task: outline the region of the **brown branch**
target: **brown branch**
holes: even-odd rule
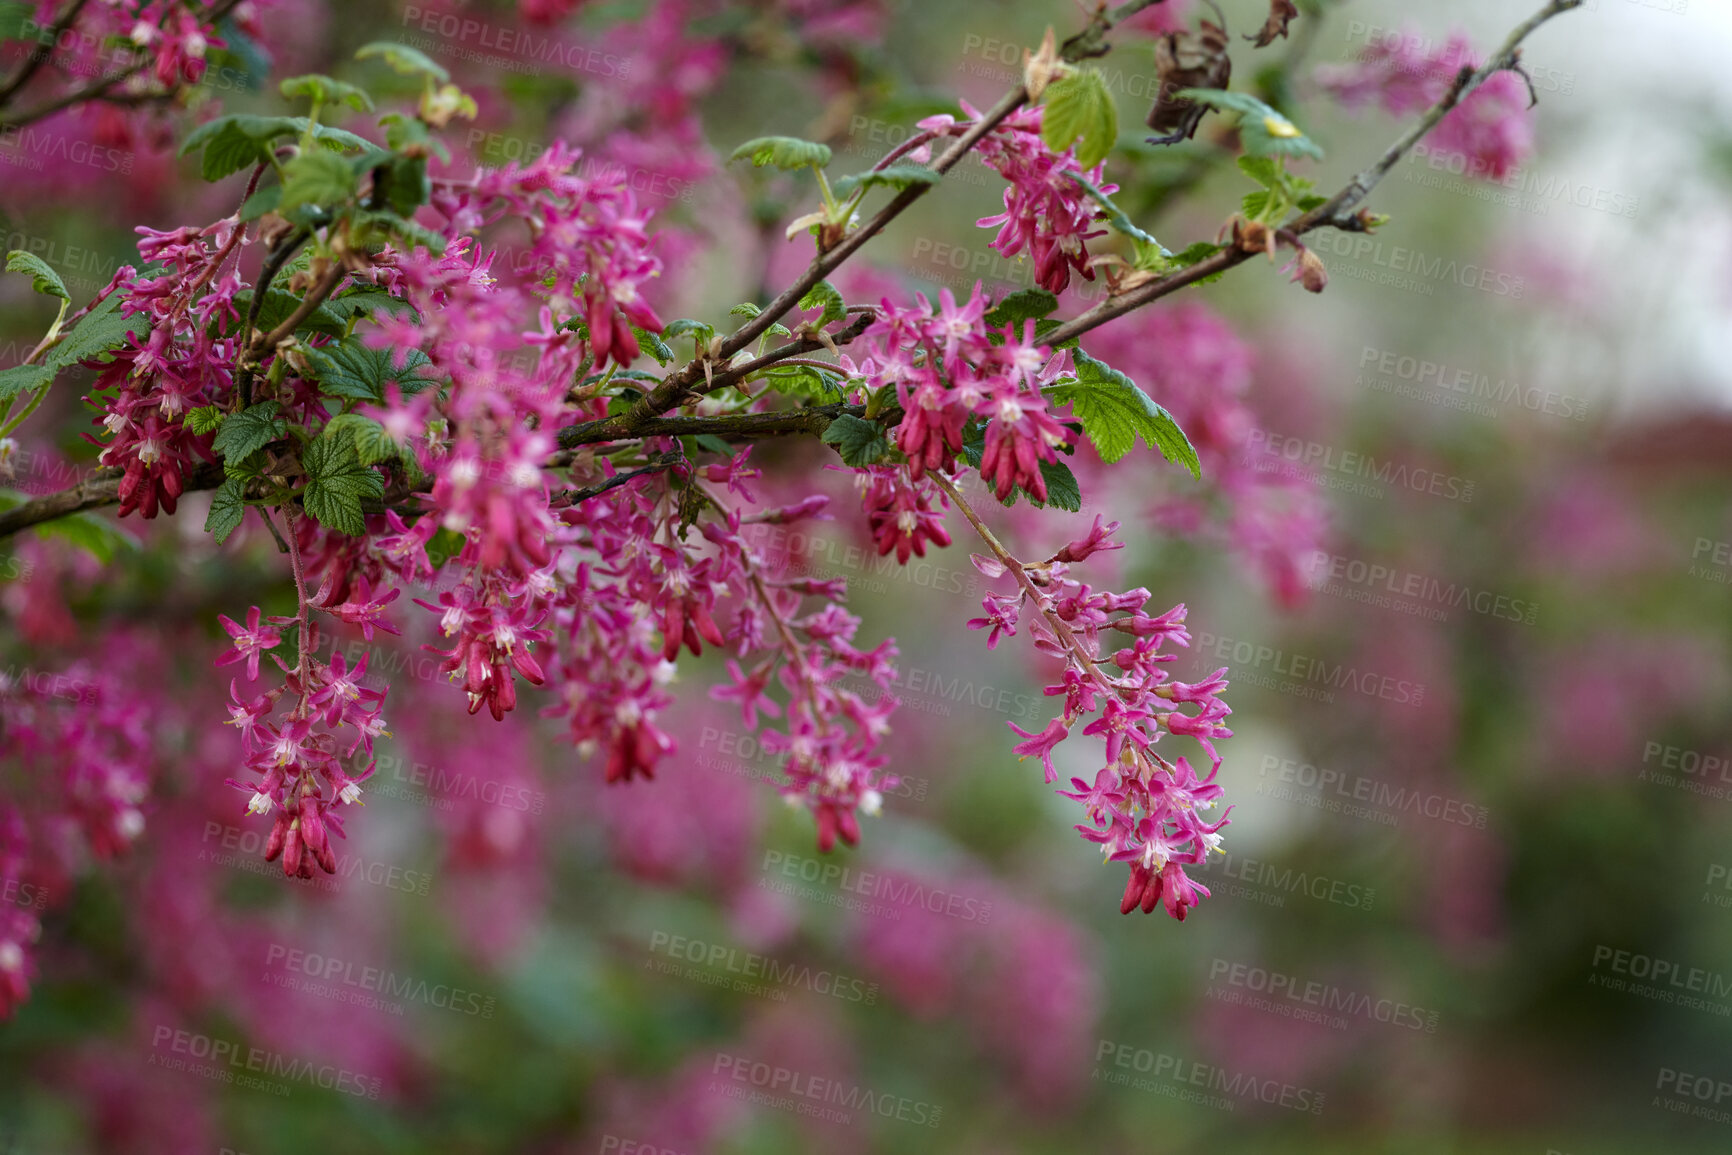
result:
[[[75,21],[88,0],[75,0],[48,31],[47,40],[41,40],[14,76],[0,87],[0,107],[4,105],[25,86],[36,73],[52,56],[55,45]]]

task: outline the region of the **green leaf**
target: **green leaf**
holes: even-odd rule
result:
[[[195,435],[201,436],[214,432],[223,424],[226,415],[214,405],[206,405],[189,410],[183,419],[184,426]]]
[[[1242,172],[1264,188],[1274,189],[1281,184],[1282,173],[1276,161],[1270,157],[1245,155],[1237,158],[1237,164]]]
[[[383,310],[393,314],[407,313],[415,317],[415,310],[409,303],[376,286],[358,284],[326,300],[322,307],[346,322],[355,317],[368,317],[378,310]]]
[[[244,491],[244,482],[235,478],[227,478],[214,492],[204,529],[213,535],[218,546],[225,543],[228,538],[241,524],[245,514]]]
[[[886,433],[878,424],[844,412],[832,420],[821,437],[823,442],[836,446],[844,463],[856,468],[877,463],[891,448]]]
[[[465,542],[464,536],[446,528],[440,528],[427,543],[426,550],[430,564],[435,571],[441,568],[449,559],[457,554],[464,548]]]
[[[1191,100],[1219,110],[1238,113],[1241,142],[1246,151],[1254,157],[1271,157],[1279,155],[1305,155],[1320,160],[1323,156],[1322,150],[1285,116],[1262,101],[1247,94],[1213,89],[1186,88],[1179,91],[1177,97]]]
[[[432,363],[426,354],[417,349],[405,349],[406,359],[402,369],[395,368],[393,361],[393,350],[369,348],[358,337],[350,336],[338,342],[316,349],[306,350],[306,357],[312,374],[320,383],[321,391],[330,396],[383,403],[387,383],[395,381],[403,395],[414,395],[434,383],[417,371]]]
[[[843,387],[838,376],[807,365],[771,367],[757,376],[775,390],[786,395],[811,398],[826,401],[839,400],[843,394]]]
[[[674,351],[661,336],[634,325],[632,331],[642,350],[647,352],[661,366],[665,367],[675,359],[676,355]]]
[[[715,338],[715,330],[710,324],[687,318],[679,318],[666,325],[661,336],[669,340],[689,335],[694,339],[697,349],[701,352]]]
[[[340,433],[336,436],[321,436],[308,444],[302,462],[309,479],[302,494],[305,511],[321,524],[336,531],[354,536],[364,535],[365,526],[362,499],[379,497],[383,496],[383,479],[378,473],[361,462],[352,439]]]
[[[1196,477],[1200,478],[1200,462],[1187,437],[1170,415],[1124,374],[1076,349],[1074,354],[1078,374],[1042,391],[1054,404],[1068,404],[1106,463],[1120,461],[1133,447],[1139,435],[1148,446],[1159,450],[1166,459],[1185,466]]]
[[[243,221],[252,221],[268,213],[276,211],[281,201],[283,190],[281,185],[274,184],[256,190],[242,205],[240,214]]]
[[[741,315],[749,318],[755,318],[761,314],[762,310],[755,302],[743,302],[732,307],[729,311],[729,315]]]
[[[1051,292],[1042,288],[1028,288],[1009,293],[984,314],[983,320],[990,329],[1002,329],[1009,324],[1020,336],[1022,322],[1031,319],[1038,320],[1047,316],[1058,307],[1058,298]]]
[[[1030,494],[1030,501],[1037,506],[1050,506],[1070,512],[1080,512],[1082,507],[1082,497],[1079,483],[1072,470],[1064,462],[1050,462],[1040,461],[1039,468],[1046,486],[1048,496],[1045,502],[1036,501]]]
[[[734,447],[720,438],[710,434],[700,434],[691,439],[698,449],[718,454],[730,458],[734,456],[736,451]]]
[[[306,205],[331,208],[349,200],[356,190],[356,175],[351,165],[335,155],[321,151],[297,155],[285,165],[279,211],[285,211]]]
[[[417,49],[392,42],[376,41],[364,46],[355,53],[355,59],[380,58],[386,65],[402,75],[422,75],[431,77],[436,83],[443,83],[449,80],[449,72]]]
[[[840,198],[852,195],[857,188],[886,187],[900,191],[913,185],[930,185],[938,183],[941,175],[924,166],[910,163],[891,164],[882,170],[870,171],[841,177],[832,183],[833,193]]]
[[[38,524],[35,528],[40,535],[60,539],[89,553],[105,566],[112,563],[115,557],[123,551],[132,551],[139,548],[139,539],[131,533],[122,529],[108,519],[90,511],[83,511]]]
[[[324,125],[311,125],[307,117],[275,117],[241,114],[221,117],[202,125],[187,136],[178,154],[184,156],[203,149],[201,173],[206,181],[216,181],[250,165],[271,162],[273,155],[274,141],[283,136],[300,136],[310,130],[323,146],[339,150],[375,148],[372,143],[354,133]]]
[[[56,375],[56,370],[43,364],[19,365],[0,372],[0,401],[6,401],[23,392],[33,392],[52,383]]]
[[[431,186],[426,169],[426,157],[422,155],[407,156],[387,150],[375,149],[350,162],[357,178],[371,172],[373,184],[367,203],[388,208],[401,217],[408,218],[431,197]]]
[[[267,290],[257,321],[258,331],[267,332],[273,330],[289,318],[300,306],[302,299],[299,295],[280,289],[272,288]],[[298,325],[298,331],[305,330],[339,338],[346,330],[346,321],[322,303]],[[237,311],[244,317],[249,313],[254,290],[248,288],[235,293],[234,299]]]
[[[336,415],[325,426],[320,436],[328,438],[347,437],[353,445],[359,460],[365,466],[403,458],[402,449],[377,420],[353,413]]]
[[[360,210],[351,214],[350,219],[355,236],[363,242],[377,238],[381,233],[387,242],[405,242],[409,249],[424,247],[435,255],[443,254],[447,244],[445,237],[394,212],[382,210]]]
[[[370,95],[359,87],[319,74],[307,74],[283,79],[279,85],[279,92],[286,98],[306,97],[324,104],[346,104],[357,111],[372,111],[374,106]]]
[[[389,113],[379,119],[379,124],[386,128],[386,145],[395,152],[416,155],[434,155],[446,163],[451,159],[449,149],[436,137],[432,135],[427,125],[417,118],[399,113]]]
[[[1105,81],[1099,72],[1092,68],[1084,68],[1049,84],[1043,99],[1042,140],[1055,152],[1063,152],[1080,137],[1081,141],[1076,153],[1078,164],[1085,170],[1093,168],[1104,160],[1116,143],[1118,130],[1116,105]]]
[[[1241,201],[1241,214],[1249,220],[1256,220],[1261,218],[1275,200],[1275,194],[1266,190],[1260,190],[1245,195]]]
[[[830,148],[823,144],[791,137],[772,136],[752,139],[737,147],[729,158],[730,162],[749,157],[756,167],[771,165],[784,170],[792,170],[814,165],[822,169],[829,164],[832,154]]]
[[[276,415],[281,407],[277,401],[264,401],[226,417],[212,442],[212,449],[226,459],[242,460],[269,443],[286,436],[287,422]]]
[[[151,332],[145,316],[123,317],[120,313],[121,294],[115,292],[89,312],[46,353],[43,359],[45,365],[55,370],[86,360],[105,362],[112,359],[106,356],[110,351],[125,346],[134,335],[141,345]]]
[[[798,302],[798,307],[803,310],[822,307],[823,311],[820,319],[816,323],[820,328],[846,316],[846,304],[840,293],[827,281],[820,281],[809,290]]]
[[[0,0],[0,41],[24,39],[34,31],[34,20],[38,5],[14,0]]]
[[[60,276],[45,262],[35,255],[23,250],[14,250],[8,253],[6,271],[26,273],[32,277],[35,292],[69,301],[70,296]]]
[[[1188,267],[1212,256],[1221,251],[1226,246],[1210,242],[1196,242],[1179,252],[1173,255],[1172,259],[1181,267]]]

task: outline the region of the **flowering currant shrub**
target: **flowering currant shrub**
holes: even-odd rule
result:
[[[808,816],[819,851],[856,845],[906,773],[885,750],[896,711],[896,642],[863,634],[843,579],[794,575],[761,531],[823,519],[849,521],[898,565],[977,536],[973,565],[990,584],[970,627],[989,651],[1015,644],[1041,669],[1051,721],[1006,735],[1006,759],[1038,757],[1045,782],[1081,807],[1078,833],[1126,872],[1121,909],[1185,916],[1210,892],[1186,872],[1220,850],[1230,815],[1216,778],[1231,737],[1226,670],[1182,682],[1170,668],[1191,642],[1186,606],[1113,583],[1103,557],[1127,544],[1123,519],[1224,540],[1258,559],[1280,601],[1298,598],[1297,563],[1321,530],[1317,511],[1248,464],[1244,366],[1226,326],[1196,305],[1118,319],[1281,248],[1291,280],[1321,293],[1328,271],[1303,239],[1317,228],[1369,232],[1385,221],[1362,206],[1390,158],[1328,197],[1303,172],[1323,154],[1274,93],[1232,87],[1228,40],[1183,4],[1096,6],[1079,34],[1026,53],[1021,83],[992,107],[933,116],[863,172],[843,173],[826,143],[779,135],[740,142],[730,162],[810,193],[784,234],[806,266],[785,288],[705,320],[670,313],[696,240],[638,193],[634,165],[690,175],[711,167],[690,103],[721,71],[724,46],[685,32],[685,17],[709,5],[662,3],[613,45],[639,63],[617,101],[581,99],[561,120],[579,140],[477,168],[452,157],[489,102],[416,47],[388,41],[362,46],[342,79],[314,73],[279,79],[279,115],[228,113],[198,88],[209,57],[237,36],[265,42],[269,4],[186,0],[44,3],[0,93],[0,127],[83,116],[135,141],[170,145],[213,186],[203,222],[138,221],[136,255],[82,303],[48,262],[25,250],[8,259],[60,312],[34,349],[0,373],[0,463],[33,436],[27,420],[59,378],[83,371],[96,474],[54,495],[7,494],[0,529],[33,549],[113,551],[116,524],[91,511],[113,504],[123,526],[180,517],[195,492],[215,546],[270,550],[295,612],[267,614],[263,596],[239,587],[217,621],[228,640],[204,656],[227,707],[176,724],[221,733],[234,814],[260,830],[263,857],[295,879],[335,873],[369,836],[360,816],[400,694],[332,638],[420,637],[475,728],[514,724],[521,709],[559,719],[577,757],[613,791],[653,797],[683,756],[669,722],[680,666],[713,649],[727,674],[709,691],[778,759],[779,793]],[[84,854],[108,859],[148,836],[152,766],[175,742],[151,696],[148,646],[115,632],[103,667],[0,681],[0,764],[30,786],[30,806],[0,794],[0,872],[61,894]],[[1118,121],[1104,78],[1089,61],[1139,34],[1159,36],[1163,91],[1152,117],[1188,136],[1208,124],[1250,190],[1214,234],[1169,248],[1114,199]],[[1377,104],[1501,177],[1530,147],[1517,45],[1525,30],[1483,59],[1455,40],[1429,57],[1383,49],[1320,78],[1347,106]],[[1030,265],[1033,286],[1011,293],[855,289],[870,277],[849,264],[891,220],[975,158],[1002,188],[1002,210],[977,221],[991,250]],[[16,903],[0,910],[0,1014],[26,996],[36,916]],[[819,53],[879,31],[874,4],[797,3]],[[27,635],[64,633],[64,609],[36,592],[15,613]],[[811,450],[856,482],[857,509],[822,493]],[[1135,504],[1072,537],[1087,494]],[[1294,6],[1276,3],[1243,55],[1285,37]],[[518,834],[478,833],[477,859],[508,862]],[[557,24],[577,5],[554,0],[521,5],[530,23]],[[1059,782],[1058,749],[1092,775]],[[987,525],[1009,507],[1016,538]]]

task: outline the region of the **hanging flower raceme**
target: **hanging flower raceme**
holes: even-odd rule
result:
[[[1109,196],[1119,186],[1104,183],[1104,162],[1084,172],[1071,149],[1055,154],[1040,136],[1045,106],[1022,107],[993,127],[975,147],[980,158],[1010,183],[1004,194],[1005,212],[977,220],[979,227],[999,229],[990,246],[1009,259],[1027,252],[1033,263],[1035,283],[1057,294],[1068,288],[1073,270],[1089,281],[1095,278],[1085,242],[1107,231],[1096,227],[1103,215],[1102,208],[1075,178],[1080,176]],[[947,113],[920,121],[918,127],[931,136],[961,135],[982,115],[965,101],[960,104],[969,119],[959,122]]]
[[[1086,840],[1099,844],[1108,860],[1129,863],[1130,874],[1120,910],[1150,912],[1160,903],[1180,921],[1208,890],[1185,875],[1185,866],[1201,864],[1219,846],[1228,815],[1212,815],[1222,790],[1213,780],[1221,762],[1213,741],[1231,735],[1223,720],[1231,711],[1218,695],[1227,687],[1224,668],[1195,685],[1172,680],[1164,667],[1178,658],[1172,647],[1189,646],[1183,604],[1157,616],[1146,612],[1150,592],[1140,587],[1123,593],[1099,592],[1069,576],[1070,567],[1099,551],[1121,548],[1110,538],[1119,526],[1096,517],[1092,531],[1037,565],[1019,562],[994,542],[996,557],[974,556],[975,566],[991,579],[1013,578],[1016,591],[986,597],[987,617],[970,621],[970,628],[993,630],[989,644],[1026,626],[1037,650],[1063,661],[1063,671],[1043,692],[1062,701],[1062,712],[1037,734],[1010,725],[1023,740],[1013,748],[1022,757],[1040,757],[1048,784],[1057,780],[1053,751],[1076,732],[1102,740],[1105,760],[1092,782],[1072,777],[1070,790],[1058,793],[1081,804],[1088,822],[1076,826]],[[1193,738],[1209,761],[1209,772],[1200,778],[1185,755],[1169,759],[1156,747],[1166,735]]]
[[[886,298],[880,314],[864,335],[868,355],[859,365],[843,362],[874,388],[892,387],[905,415],[896,430],[896,446],[908,459],[911,474],[916,483],[928,471],[950,471],[963,450],[970,421],[983,424],[980,458],[981,475],[1003,500],[1019,486],[1042,502],[1048,495],[1040,464],[1056,462],[1059,451],[1069,452],[1075,433],[1052,414],[1041,390],[1067,371],[1069,356],[1034,342],[1032,320],[1017,334],[1011,325],[994,334],[984,320],[986,308],[979,281],[967,303],[959,305],[948,289],[942,290],[937,310],[919,293],[915,305],[900,309]],[[914,520],[909,535],[933,520],[920,518],[917,504],[908,508]]]

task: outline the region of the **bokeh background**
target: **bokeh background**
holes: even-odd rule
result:
[[[393,732],[350,854],[360,867],[329,886],[291,884],[256,861],[260,834],[222,782],[239,754],[223,718],[217,614],[292,605],[288,575],[267,537],[211,545],[196,495],[110,564],[30,534],[0,549],[0,657],[8,668],[63,669],[78,661],[185,686],[178,709],[144,721],[157,767],[144,835],[128,855],[52,882],[34,996],[0,1031],[0,1150],[12,1152],[1333,1152],[1702,1152],[1732,1149],[1732,505],[1732,361],[1726,354],[1732,244],[1731,9],[1705,0],[1592,0],[1539,31],[1524,53],[1538,93],[1532,155],[1501,184],[1454,173],[1446,156],[1409,158],[1370,200],[1393,220],[1374,238],[1319,237],[1332,281],[1313,297],[1260,261],[1083,340],[1180,415],[1212,466],[1199,486],[1146,451],[1115,471],[1082,469],[1086,505],[1126,524],[1114,578],[1188,605],[1198,655],[1180,674],[1231,669],[1227,857],[1201,876],[1216,892],[1185,923],[1115,912],[1122,879],[1070,831],[1075,811],[1011,753],[1009,723],[1045,725],[1039,666],[967,629],[982,590],[963,540],[904,570],[873,558],[844,481],[810,445],[766,448],[762,458],[837,496],[835,521],[770,543],[788,565],[850,579],[864,638],[897,637],[903,670],[892,750],[903,781],[856,849],[818,856],[807,818],[779,804],[774,760],[706,689],[720,664],[681,667],[680,751],[654,783],[604,790],[598,766],[528,708],[501,724],[469,717],[418,646],[432,634],[420,616],[372,664],[391,673]],[[1073,3],[589,3],[537,25],[511,5],[280,2],[258,9],[268,35],[216,54],[201,99],[276,112],[275,78],[313,70],[359,75],[351,49],[373,38],[409,42],[447,65],[482,103],[450,170],[524,159],[562,138],[625,168],[665,236],[663,315],[720,319],[734,302],[767,299],[810,255],[781,229],[815,201],[811,183],[724,164],[736,142],[771,132],[827,140],[840,173],[868,167],[925,115],[997,99],[1049,23],[1063,35],[1084,18]],[[201,224],[232,210],[236,182],[207,186],[174,154],[176,117],[120,123],[98,111],[0,142],[0,202],[7,247],[40,251],[84,300],[133,256],[131,226]],[[1278,97],[1329,153],[1306,173],[1335,188],[1401,130],[1393,117],[1338,108],[1316,79],[1391,33],[1493,47],[1530,4],[1310,2],[1287,40],[1259,53],[1238,41],[1236,85]],[[1104,62],[1126,130],[1107,168],[1127,212],[1174,249],[1214,235],[1248,189],[1214,120],[1189,144],[1157,151],[1137,142],[1155,82],[1149,35],[1127,29]],[[972,160],[836,279],[851,301],[1030,284],[973,221],[998,209],[998,179]],[[34,421],[14,489],[56,490],[92,459],[88,416],[65,387]],[[346,1072],[340,1087],[292,1074],[247,1087],[197,1068],[247,1050]],[[0,280],[0,328],[12,365],[50,317],[18,277]],[[1074,520],[1019,508],[990,515],[1030,555],[1062,544]],[[1257,3],[1221,0],[1236,33],[1261,22]],[[117,618],[159,644],[103,644]],[[1155,16],[1194,19],[1203,9],[1171,0]],[[42,163],[83,141],[90,163]]]

